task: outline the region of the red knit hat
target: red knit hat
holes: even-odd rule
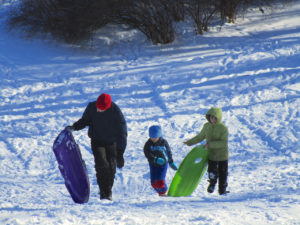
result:
[[[98,98],[96,102],[96,107],[101,110],[105,110],[111,107],[111,96],[108,94],[105,93],[101,94]]]

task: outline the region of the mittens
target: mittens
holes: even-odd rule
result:
[[[71,132],[74,131],[74,127],[72,126],[66,126],[65,129],[66,130]]]
[[[118,156],[117,159],[117,166],[120,170],[123,166],[124,168],[124,161],[123,154],[122,156]]]
[[[174,170],[178,170],[178,167],[177,166],[173,161],[170,165],[170,167]]]
[[[154,163],[161,166],[165,164],[165,159],[158,157],[154,157]]]

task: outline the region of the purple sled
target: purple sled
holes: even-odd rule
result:
[[[88,202],[90,193],[90,185],[88,176],[86,166],[81,154],[79,147],[76,142],[71,132],[65,129],[58,136],[55,140],[53,144],[53,150],[56,157],[58,163],[58,167],[65,181],[65,185],[75,203],[80,203],[80,204]]]

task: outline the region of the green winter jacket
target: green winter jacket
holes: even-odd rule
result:
[[[208,150],[209,160],[216,161],[223,161],[228,160],[229,155],[228,152],[228,131],[225,125],[221,122],[222,116],[222,111],[220,108],[212,107],[206,114],[205,116],[208,121],[209,122],[205,123],[202,129],[199,134],[194,137],[186,142],[187,145],[190,146],[198,143],[203,141],[205,138],[209,148]],[[209,116],[210,115],[214,115],[217,119],[217,123],[215,124],[210,123]]]

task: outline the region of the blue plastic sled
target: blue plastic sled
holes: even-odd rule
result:
[[[82,158],[80,150],[78,145],[77,145],[71,132],[67,130],[63,130],[58,136],[55,140],[53,144],[53,150],[55,154],[58,163],[58,167],[65,181],[66,187],[75,203],[80,203],[80,204],[88,202],[90,193],[90,185],[86,168],[84,161]]]

